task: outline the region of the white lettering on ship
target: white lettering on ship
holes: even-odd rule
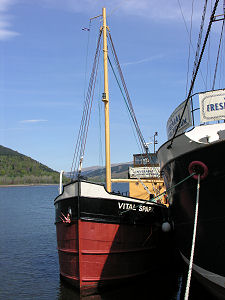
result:
[[[153,207],[141,205],[136,204],[138,205],[122,202],[118,202],[118,208],[121,210],[131,210],[135,211],[138,210],[140,212],[149,212],[153,211]]]
[[[136,210],[135,204],[126,203],[122,202],[123,203],[119,202],[118,203],[119,209],[130,210]]]

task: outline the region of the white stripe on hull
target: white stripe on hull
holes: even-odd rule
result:
[[[194,151],[198,149],[203,148],[211,144],[220,142],[224,140],[224,136],[220,134],[225,131],[225,123],[221,123],[219,124],[215,124],[198,126],[191,130],[175,137],[173,141],[172,147],[167,148],[171,144],[171,140],[168,141],[159,148],[158,153],[158,157],[160,164],[160,169],[162,170],[168,162],[174,160],[180,156],[188,153],[189,152]]]
[[[152,206],[159,206],[159,204],[153,202],[139,199],[125,196],[116,195],[112,193],[107,192],[104,186],[100,184],[89,182],[81,181],[80,184],[80,196],[89,198],[98,199],[117,200],[125,202],[132,202],[137,205],[140,204],[146,204],[147,206],[151,205]],[[78,187],[79,183],[77,182],[78,181],[71,183],[63,187],[63,192],[55,199],[55,203],[61,200],[68,198],[77,197],[78,195]]]
[[[193,270],[203,277],[211,282],[212,282],[217,285],[225,289],[225,277],[219,275],[206,270],[194,264],[193,265]],[[186,264],[189,265],[189,261],[181,252],[181,255]]]

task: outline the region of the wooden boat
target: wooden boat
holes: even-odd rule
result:
[[[169,119],[167,125],[169,140],[159,148],[158,155],[162,172],[167,189],[170,189],[169,198],[175,232],[175,239],[184,261],[199,281],[217,297],[223,299],[225,298],[225,245],[224,241],[225,215],[225,203],[224,199],[225,187],[224,182],[225,174],[224,161],[225,141],[225,108],[224,104],[225,94],[225,89],[209,91],[192,95],[192,90],[197,73],[196,69],[187,100],[180,105],[174,112]],[[198,94],[200,107],[201,121],[200,127],[195,125],[192,116],[199,111],[196,104],[196,98]],[[216,1],[209,25],[216,19],[214,15],[218,1]],[[199,57],[198,64],[198,68],[201,61]],[[204,46],[208,38],[206,35]],[[202,55],[205,49],[202,48]],[[220,16],[224,20],[224,15]],[[192,125],[191,129],[187,130]]]
[[[110,148],[109,143],[108,94],[107,47],[106,34],[107,36],[106,13],[103,7],[103,27],[100,29],[103,34],[103,45],[105,77],[105,89],[103,95],[103,100],[105,104],[106,136],[106,186],[81,179],[80,173],[83,157],[83,153],[81,154],[77,178],[70,183],[64,186],[59,196],[55,199],[56,225],[60,271],[61,277],[80,289],[81,294],[90,294],[98,291],[107,286],[134,278],[141,275],[145,275],[159,266],[162,261],[159,252],[161,234],[161,225],[166,220],[167,210],[166,206],[160,203],[149,201],[150,196],[140,199],[138,197],[121,195],[111,192]],[[152,182],[157,181],[157,177]],[[159,183],[162,185],[162,179]]]

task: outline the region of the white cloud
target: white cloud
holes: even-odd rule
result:
[[[135,0],[125,0],[122,7],[123,11],[135,15],[137,15],[157,21],[167,20],[172,21],[180,21],[181,17],[181,12],[179,4],[180,1],[182,11],[186,19],[190,20],[192,5],[191,7],[192,2],[189,0],[169,0],[171,1],[165,0],[139,0],[141,1]],[[201,14],[203,5],[198,3],[198,1],[195,1],[194,14],[194,19],[198,18]]]
[[[46,122],[49,120],[39,119],[32,119],[30,120],[23,120],[19,122],[22,123],[37,123],[42,122]]]
[[[0,0],[0,40],[7,40],[19,35],[20,34],[10,29],[11,25],[11,18],[7,13],[11,6],[16,3],[16,0]]]
[[[159,22],[164,20],[168,21],[179,22],[182,18],[182,16],[179,4],[180,3],[182,10],[184,16],[187,21],[190,21],[191,14],[192,8],[192,1],[188,0],[121,0],[63,0],[40,0],[42,4],[57,8],[79,12],[88,13],[90,16],[101,13],[101,8],[106,6],[107,12],[109,16],[115,13],[118,14],[123,14],[138,16],[148,19],[151,19]],[[195,1],[194,5],[194,9],[193,20],[200,20],[203,8],[203,1]]]
[[[6,28],[4,28],[0,27],[0,40],[8,40],[14,37],[19,35],[19,33],[13,31]],[[1,19],[1,14],[0,17]]]
[[[0,12],[2,12],[7,11],[9,7],[15,3],[15,0],[0,0]]]
[[[140,64],[153,61],[158,60],[164,57],[164,56],[159,54],[159,55],[152,56],[147,58],[136,61],[129,62],[125,63],[123,63],[123,66],[134,65]]]

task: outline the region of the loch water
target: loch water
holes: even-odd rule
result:
[[[74,300],[81,299],[79,293],[73,288],[60,280],[55,227],[54,222],[55,215],[54,206],[54,199],[58,193],[58,186],[20,186],[16,187],[0,187],[0,300],[23,300],[27,299],[48,300]],[[101,299],[108,300],[116,299],[120,300],[131,299],[160,299],[170,300],[174,299],[179,300],[183,299],[185,276],[186,272],[183,268],[182,262],[177,258],[171,268],[153,274],[149,277],[134,281],[108,291],[100,295],[95,295],[84,297],[82,299],[91,300],[97,300]],[[189,299],[215,299],[192,279]],[[114,191],[119,190],[118,186],[114,185]]]

